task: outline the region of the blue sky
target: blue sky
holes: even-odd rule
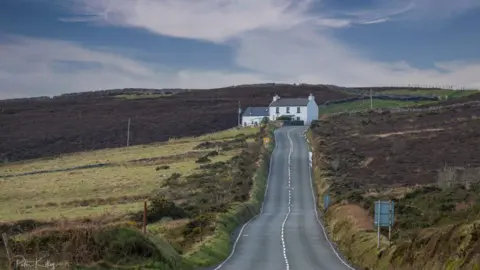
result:
[[[421,84],[429,85],[480,88],[480,1],[476,0],[263,0],[68,0],[2,0],[0,6],[0,98],[52,95],[69,92],[114,88],[135,87],[159,88],[174,87],[203,88],[262,82],[317,83],[357,86]]]

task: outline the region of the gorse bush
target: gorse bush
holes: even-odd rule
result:
[[[183,209],[179,207],[173,202],[164,197],[165,196],[159,195],[161,196],[155,196],[150,199],[149,208],[147,212],[147,218],[148,222],[158,221],[165,217],[169,217],[173,219],[179,219],[183,218],[188,217],[188,213]]]
[[[199,163],[207,163],[212,161],[207,157],[209,156],[203,156],[199,158],[194,162]]]
[[[157,172],[159,170],[166,170],[170,168],[170,166],[168,165],[160,165],[162,166],[157,166],[156,168]]]

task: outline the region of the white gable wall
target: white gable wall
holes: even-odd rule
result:
[[[281,116],[284,115],[290,115],[294,116],[294,120],[297,120],[297,116],[301,121],[307,121],[308,107],[306,106],[300,106],[300,113],[297,113],[297,110],[298,106],[288,106],[290,110],[291,111],[287,112],[287,106],[284,107],[269,107],[269,110],[270,120],[276,120],[276,118]],[[276,112],[277,108],[279,109],[279,113],[277,114]]]
[[[307,113],[306,122],[305,120],[305,125],[310,125],[313,120],[318,120],[319,112],[319,108],[317,104],[314,100],[310,100],[307,105],[306,109]]]
[[[244,125],[251,126],[255,124],[255,123],[260,124],[264,116],[242,116],[242,125]]]

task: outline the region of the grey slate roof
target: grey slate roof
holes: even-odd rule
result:
[[[274,107],[293,106],[307,106],[308,102],[309,102],[308,98],[280,98],[280,99],[270,104],[270,107]]]
[[[243,116],[253,116],[257,117],[264,116],[269,116],[269,107],[249,107],[247,108],[246,108],[242,115]]]

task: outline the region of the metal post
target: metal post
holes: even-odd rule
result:
[[[127,136],[127,147],[129,146],[130,134],[130,125],[131,121],[129,117],[128,121]]]
[[[241,105],[239,100],[238,105],[238,126],[241,127]]]
[[[372,89],[370,89],[370,108],[373,109],[373,102],[372,93]]]
[[[390,199],[389,204],[389,230],[388,234],[389,246],[391,243],[391,232],[393,220],[392,213],[392,202]]]
[[[381,209],[381,205],[379,200],[378,202],[378,207],[377,212],[378,210],[377,219],[377,249],[381,248],[380,247],[380,220],[381,214],[380,216]]]
[[[147,217],[147,202],[145,199],[144,203],[144,207],[143,222],[143,233],[146,234]]]
[[[7,258],[10,264],[12,263],[12,259],[10,255],[10,252],[8,242],[8,237],[6,233],[2,233],[2,237],[5,247]]]

